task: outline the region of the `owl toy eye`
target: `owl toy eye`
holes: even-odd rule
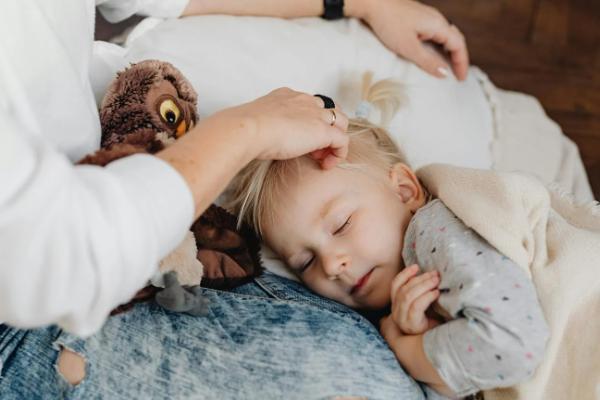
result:
[[[159,112],[162,119],[170,125],[174,125],[179,119],[181,112],[179,108],[175,102],[171,99],[167,99],[162,102],[159,107]]]

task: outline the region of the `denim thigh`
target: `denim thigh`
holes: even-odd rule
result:
[[[80,339],[55,327],[26,331],[0,327],[0,399],[91,398],[121,399],[144,398],[249,399],[321,399],[344,395],[361,396],[371,399],[424,399],[421,389],[402,369],[375,327],[357,313],[339,304],[317,296],[295,282],[268,273],[259,278],[230,292],[203,289],[203,293],[210,302],[208,314],[200,318],[166,311],[153,303],[139,304],[128,312],[109,318],[101,331],[87,339]],[[86,361],[86,378],[76,386],[69,385],[58,375],[55,366],[60,348],[68,348],[82,355]]]

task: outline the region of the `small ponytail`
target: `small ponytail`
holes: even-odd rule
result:
[[[355,118],[349,119],[348,133],[351,138],[348,159],[355,162],[359,160],[366,163],[383,167],[399,162],[405,162],[406,158],[384,127],[388,125],[400,108],[405,102],[405,98],[402,84],[391,79],[385,79],[372,83],[373,76],[372,72],[366,72],[363,76],[361,96],[362,100],[358,107]],[[374,117],[375,112],[379,112],[379,118]],[[374,119],[380,120],[375,124]]]
[[[405,98],[402,84],[391,79],[385,79],[372,83],[373,73],[368,71],[363,76],[361,95],[361,102],[357,109],[357,117],[370,120],[378,125],[387,127],[400,108],[405,102]],[[374,121],[370,118],[373,111],[379,111],[379,121]]]

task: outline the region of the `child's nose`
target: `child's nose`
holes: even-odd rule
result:
[[[345,255],[340,256],[334,256],[324,260],[323,266],[325,273],[330,280],[335,280],[345,271],[350,267],[351,261],[349,256]]]

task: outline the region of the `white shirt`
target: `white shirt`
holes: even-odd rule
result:
[[[55,323],[72,332],[86,336],[99,329],[112,308],[130,299],[155,272],[158,261],[180,243],[193,219],[194,204],[190,191],[182,177],[168,164],[151,155],[138,155],[119,160],[104,168],[92,166],[73,166],[73,162],[98,148],[100,139],[99,117],[89,78],[94,32],[95,4],[93,0],[3,0],[0,15],[0,320],[18,327],[34,327]],[[179,16],[188,0],[100,0],[103,14],[112,21],[125,18],[136,12],[162,17]]]

